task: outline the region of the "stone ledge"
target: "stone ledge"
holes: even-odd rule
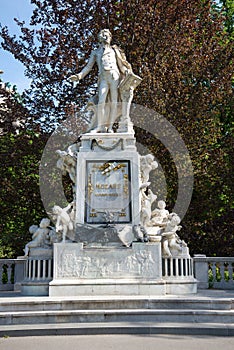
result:
[[[212,323],[214,324],[206,323],[180,323],[176,324],[170,323],[159,323],[141,322],[140,324],[128,322],[122,322],[116,323],[78,323],[68,324],[64,323],[54,324],[37,324],[23,325],[1,326],[0,333],[0,337],[7,336],[13,337],[28,336],[62,335],[86,335],[109,334],[145,334],[149,335],[156,334],[195,335],[234,336],[234,324]]]

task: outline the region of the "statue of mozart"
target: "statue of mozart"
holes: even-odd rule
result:
[[[94,97],[90,103],[90,105],[95,105],[96,111],[96,120],[93,125],[94,129],[91,132],[113,132],[112,126],[120,115],[121,121],[127,123],[129,120],[129,115],[130,107],[133,96],[133,90],[140,83],[142,79],[134,74],[133,75],[131,64],[126,59],[125,55],[121,49],[115,45],[110,45],[112,37],[111,32],[107,29],[102,29],[98,35],[99,46],[91,52],[89,60],[87,64],[80,73],[70,76],[69,80],[74,82],[79,81],[85,77],[92,69],[95,63],[98,65],[98,95]]]

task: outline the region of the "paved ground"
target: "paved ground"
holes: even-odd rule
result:
[[[234,337],[221,337],[199,336],[186,336],[164,335],[140,336],[134,335],[94,335],[92,336],[58,336],[30,337],[8,338],[0,338],[0,350],[23,350],[27,349],[38,350],[69,350],[73,349],[78,350],[158,350],[234,350]]]

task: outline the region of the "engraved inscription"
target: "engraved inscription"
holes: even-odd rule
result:
[[[113,215],[114,219],[113,223],[127,223],[131,222],[131,203],[130,172],[130,161],[110,161],[106,162],[100,161],[87,161],[86,166],[87,171],[86,190],[85,222],[90,224],[105,223],[105,216],[107,211]]]

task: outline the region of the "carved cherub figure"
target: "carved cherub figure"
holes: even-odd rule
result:
[[[157,197],[149,188],[148,193],[147,195],[145,191],[145,190],[142,189],[141,192],[141,225],[144,227],[148,226],[150,222],[151,216],[151,209],[152,205],[156,199]]]
[[[154,156],[151,154],[147,154],[149,155],[141,156],[140,158],[140,162],[141,180],[142,184],[144,184],[148,183],[149,177],[150,172],[158,167],[158,163],[154,160]]]
[[[72,204],[69,204],[67,207],[63,208],[57,205],[53,207],[53,212],[57,218],[56,225],[56,232],[62,232],[63,236],[63,242],[65,242],[66,237],[69,230],[72,231],[73,229],[73,223],[71,218],[69,214],[68,213],[70,210],[72,206]]]
[[[169,213],[169,211],[165,209],[166,207],[166,203],[162,200],[161,200],[157,202],[158,208],[154,209],[151,214],[151,225],[154,226],[165,227],[168,221]]]
[[[168,222],[162,234],[162,247],[163,255],[171,257],[172,255],[171,249],[172,250],[176,250],[174,251],[181,252],[182,250],[182,246],[184,245],[186,246],[185,242],[180,239],[176,232],[177,231],[179,231],[182,227],[179,225],[181,221],[178,215],[174,213],[170,213],[168,218]]]
[[[46,218],[42,219],[39,225],[39,227],[36,225],[34,225],[30,226],[29,231],[32,235],[32,241],[26,244],[24,251],[25,252],[25,256],[26,258],[29,254],[31,248],[43,247],[47,245],[49,241],[48,240],[49,236],[48,235],[50,231],[49,224],[50,226],[50,220]]]

